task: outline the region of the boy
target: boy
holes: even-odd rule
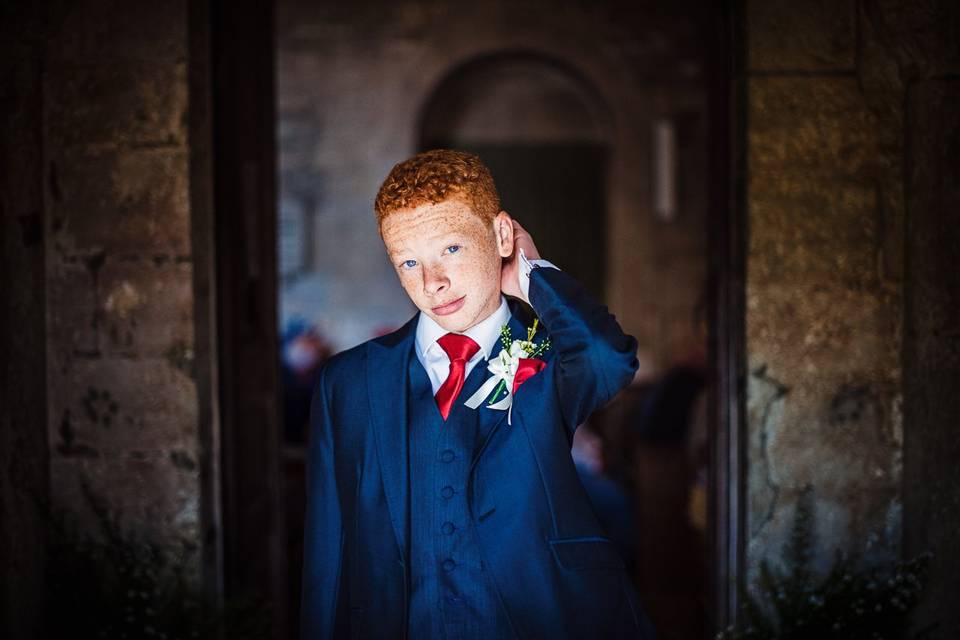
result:
[[[403,287],[420,312],[399,330],[339,354],[326,364],[316,385],[311,420],[302,623],[303,639],[352,637],[429,639],[566,638],[651,638],[617,552],[597,522],[578,479],[569,450],[575,428],[630,381],[637,366],[635,339],[625,335],[607,310],[588,299],[574,280],[540,258],[531,236],[501,208],[491,175],[476,155],[447,150],[423,152],[395,166],[379,191],[375,205],[381,236]],[[533,320],[522,303],[508,304],[503,294],[527,302],[539,317]]]

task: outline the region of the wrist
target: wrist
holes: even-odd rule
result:
[[[530,276],[536,266],[527,255],[525,249],[521,247],[518,251],[519,255],[518,266],[518,284],[522,295],[522,299],[528,304],[530,304],[529,296]]]
[[[539,268],[558,268],[554,264],[541,258],[530,258],[524,249],[520,248],[518,252],[519,256],[518,263],[518,284],[524,301],[531,305],[529,291],[531,275],[533,271]]]

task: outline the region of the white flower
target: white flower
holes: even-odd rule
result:
[[[505,396],[494,402],[492,398],[487,405],[487,409],[508,410],[508,424],[511,424],[513,383],[517,373],[520,359],[532,358],[549,347],[549,340],[538,346],[531,341],[539,321],[535,320],[533,326],[528,329],[528,335],[526,340],[510,340],[510,328],[506,325],[500,330],[504,348],[500,349],[499,355],[488,362],[488,371],[493,375],[463,404],[472,409],[477,409],[486,397],[493,392],[495,399],[502,389]]]

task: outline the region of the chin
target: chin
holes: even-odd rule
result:
[[[470,309],[461,309],[455,313],[444,316],[438,316],[432,313],[431,316],[440,326],[449,331],[458,332],[462,332],[471,327],[475,322],[476,310]]]
[[[453,332],[463,332],[471,326],[470,323],[461,317],[443,316],[433,316],[433,319],[443,328]],[[453,314],[458,316],[461,314]]]

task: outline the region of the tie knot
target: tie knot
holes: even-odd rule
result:
[[[467,361],[476,354],[479,349],[479,345],[469,337],[465,335],[453,333],[447,333],[438,339],[438,343],[448,356],[451,362],[459,360],[463,361]]]

